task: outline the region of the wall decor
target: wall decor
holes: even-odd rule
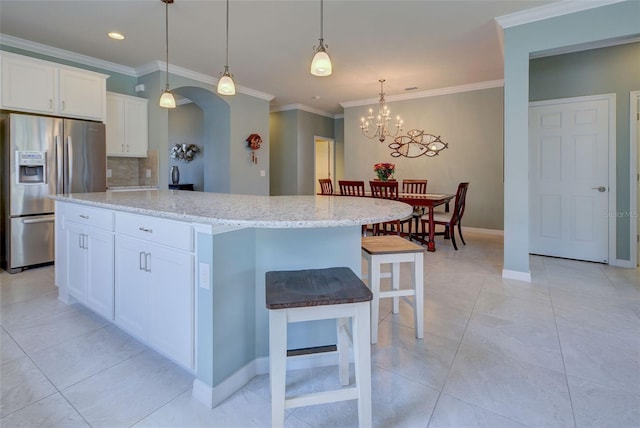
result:
[[[448,144],[442,141],[440,136],[436,136],[432,134],[425,133],[423,130],[414,129],[407,132],[407,135],[402,135],[395,138],[393,142],[388,147],[392,149],[391,156],[396,157],[403,156],[409,158],[414,158],[424,156],[432,157],[438,155],[440,151],[448,148]]]
[[[170,150],[170,156],[171,158],[186,162],[191,162],[195,156],[200,150],[196,144],[189,144],[183,143],[181,144],[175,144]]]
[[[251,150],[251,155],[250,159],[251,163],[256,164],[258,163],[257,156],[255,155],[255,151],[259,149],[261,144],[262,144],[262,140],[259,134],[252,134],[245,140],[248,144],[248,146]]]

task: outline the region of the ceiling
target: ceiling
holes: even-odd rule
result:
[[[309,73],[310,60],[320,35],[320,0],[230,0],[229,65],[237,85],[275,96],[271,103],[272,110],[297,103],[330,114],[342,114],[341,103],[378,98],[379,86],[378,79],[385,78],[385,93],[391,96],[503,79],[503,62],[500,30],[493,18],[552,3],[540,0],[469,0],[423,1],[327,0],[324,4],[324,36],[333,64],[333,76],[316,78]],[[0,5],[0,33],[81,54],[134,69],[165,59],[165,4],[160,0],[107,0],[45,1],[1,0]],[[225,66],[225,0],[176,0],[169,8],[169,61],[172,65],[217,78]],[[105,36],[108,31],[119,31],[127,37],[124,41],[114,41]]]

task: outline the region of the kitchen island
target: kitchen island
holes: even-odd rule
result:
[[[412,209],[408,204],[380,199],[334,196],[283,196],[275,197],[178,191],[135,191],[56,195],[56,279],[60,300],[68,303],[78,301],[195,374],[193,396],[212,408],[255,376],[268,371],[268,315],[265,305],[265,272],[273,270],[290,270],[346,266],[359,274],[361,270],[360,241],[361,225],[393,220],[411,214]],[[334,320],[292,324],[288,333],[288,349],[307,349],[336,345]],[[328,364],[336,358],[330,353],[312,354],[292,363],[298,367]]]

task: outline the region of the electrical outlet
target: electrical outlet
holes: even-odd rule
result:
[[[111,178],[112,176],[112,171],[111,169],[107,169],[106,172],[106,176],[107,178]]]
[[[150,178],[151,176],[151,169],[146,169],[146,178]]]
[[[265,177],[266,175],[266,171],[264,170],[260,170],[260,176]]]

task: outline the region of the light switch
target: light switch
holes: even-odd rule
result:
[[[206,263],[200,262],[199,263],[199,287],[203,289],[209,290],[210,288],[210,265]]]
[[[111,169],[107,169],[106,172],[106,176],[107,178],[111,178],[112,176],[112,171]]]
[[[266,175],[266,171],[264,170],[260,170],[260,175],[261,177],[265,177]]]
[[[146,178],[150,178],[151,176],[151,169],[146,169]]]

